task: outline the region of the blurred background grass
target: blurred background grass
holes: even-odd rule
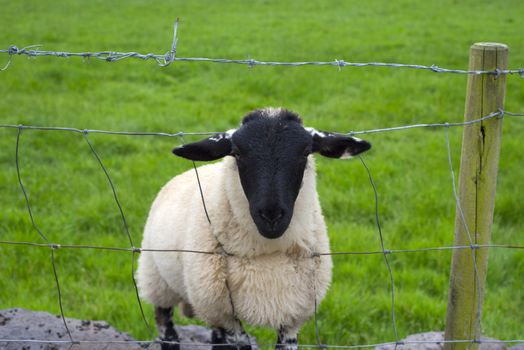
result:
[[[280,61],[377,61],[411,63],[466,69],[470,44],[481,41],[501,42],[510,45],[510,68],[524,67],[523,1],[421,1],[199,1],[54,2],[46,1],[2,1],[0,47],[42,44],[45,51],[130,51],[164,53],[170,49],[174,19],[180,16],[178,57],[249,58]],[[306,123],[317,128],[342,132],[417,123],[462,121],[466,76],[414,70],[382,68],[288,67],[260,67],[178,62],[162,69],[152,61],[127,60],[110,63],[94,60],[14,57],[9,69],[0,73],[0,123],[134,131],[212,131],[233,128],[248,110],[265,106],[283,106],[301,113]],[[20,166],[37,224],[52,242],[127,247],[129,243],[107,181],[81,134],[24,130],[20,140]],[[423,129],[366,135],[374,147],[365,157],[377,184],[385,243],[387,249],[409,249],[452,245],[453,239],[454,206],[443,129]],[[341,345],[377,343],[393,340],[389,277],[382,256],[334,256],[334,282],[319,310],[320,337],[323,343]],[[55,251],[65,313],[69,318],[104,319],[139,339],[150,339],[141,317],[131,280],[131,253],[65,249]],[[115,183],[136,246],[150,205],[159,188],[171,177],[192,165],[171,155],[170,150],[180,142],[175,138],[129,137],[92,134],[90,138]],[[374,218],[374,195],[361,162],[317,159],[319,191],[334,252],[381,249]],[[444,251],[391,255],[396,291],[397,324],[400,336],[444,328],[451,253]],[[19,307],[59,313],[57,296],[48,249],[0,245],[0,308]],[[524,258],[521,251],[495,249],[491,250],[483,326],[484,334],[502,339],[522,339]],[[520,144],[524,130],[523,119],[505,119],[496,205],[493,242],[504,244],[524,244],[522,211],[524,166]],[[0,129],[0,240],[43,242],[30,225],[25,202],[18,186],[15,164],[16,129]],[[516,75],[507,80],[506,110],[524,112],[524,81]],[[453,165],[458,170],[462,129],[450,129]],[[314,322],[307,323],[299,337],[302,344],[315,343]],[[273,343],[277,337],[270,330],[250,329],[263,345]],[[152,307],[145,305],[148,321],[154,325]],[[178,323],[194,322],[178,317]],[[4,54],[0,66],[8,61]]]

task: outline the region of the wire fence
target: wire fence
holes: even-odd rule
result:
[[[140,341],[83,341],[75,340],[67,324],[62,303],[62,288],[56,266],[55,251],[59,249],[85,249],[117,251],[131,253],[130,277],[144,324],[151,338],[155,340],[155,335],[146,318],[139,296],[135,276],[135,255],[147,251],[221,255],[226,259],[233,256],[222,248],[217,251],[206,251],[175,249],[147,249],[136,247],[132,239],[114,182],[89,137],[90,134],[105,134],[127,136],[147,136],[181,138],[191,135],[212,135],[218,132],[179,132],[173,133],[161,132],[115,131],[27,125],[0,124],[0,128],[17,130],[16,139],[15,164],[19,186],[24,198],[32,226],[45,243],[0,240],[0,245],[13,246],[24,246],[50,249],[50,256],[60,311],[60,315],[68,336],[68,340],[0,339],[3,343],[68,344],[110,344],[137,344],[145,346],[169,342],[160,340]],[[129,247],[115,247],[88,245],[74,245],[51,242],[35,222],[32,207],[20,171],[20,144],[22,132],[27,130],[42,131],[56,131],[78,133],[82,135],[90,151],[104,173],[113,195],[129,243]],[[524,78],[524,68],[485,70],[471,70],[443,68],[436,65],[374,62],[348,62],[343,60],[290,62],[262,61],[251,59],[233,59],[194,57],[176,57],[178,21],[174,25],[171,49],[164,54],[107,51],[93,52],[40,51],[40,44],[21,48],[13,45],[0,51],[8,57],[7,62],[0,71],[8,70],[15,56],[25,56],[29,58],[44,57],[55,57],[66,58],[79,57],[85,60],[95,59],[110,62],[130,59],[153,60],[160,66],[165,67],[175,62],[201,62],[245,65],[249,67],[262,66],[285,66],[292,67],[313,66],[356,67],[379,67],[415,69],[439,73],[478,75],[517,75]],[[474,251],[481,249],[509,249],[520,250],[524,249],[524,245],[494,244],[474,244],[471,238],[471,232],[462,218],[463,223],[470,239],[470,245],[443,246],[412,249],[386,249],[380,222],[379,197],[371,171],[362,157],[359,158],[366,171],[374,194],[375,208],[375,221],[381,245],[380,250],[368,251],[347,251],[315,252],[310,255],[313,259],[325,255],[382,255],[389,274],[391,302],[391,321],[394,333],[394,341],[374,344],[348,345],[325,344],[321,343],[317,314],[317,300],[314,300],[316,344],[300,344],[299,347],[309,348],[355,349],[382,346],[393,346],[421,344],[439,344],[466,343],[470,344],[493,343],[524,343],[524,339],[493,340],[483,339],[476,333],[473,339],[461,340],[418,341],[403,341],[399,338],[395,312],[395,287],[394,272],[389,260],[389,255],[398,254],[465,249],[471,250],[477,283],[479,280]],[[509,112],[501,109],[478,119],[466,122],[416,124],[341,133],[347,135],[355,135],[398,131],[419,128],[443,128],[452,189],[458,211],[462,216],[461,204],[457,194],[448,133],[449,127],[462,127],[482,122],[491,118],[523,117],[524,114]],[[476,316],[477,325],[481,323],[481,304],[479,301]],[[204,210],[210,224],[212,224],[207,213],[204,194],[200,188]],[[225,283],[228,290],[232,309],[234,314],[234,305],[227,279]],[[259,347],[274,346],[274,344],[258,344]],[[198,170],[195,165],[195,174],[198,180]],[[223,344],[212,344],[216,346],[227,346]],[[191,342],[190,346],[200,346]],[[210,344],[200,344],[206,347]]]
[[[171,342],[155,339],[155,334],[148,322],[141,304],[135,279],[135,255],[145,251],[170,252],[222,255],[226,258],[234,256],[223,249],[216,251],[206,251],[175,249],[145,249],[135,246],[128,229],[127,221],[113,181],[103,162],[89,138],[89,134],[94,133],[127,136],[145,136],[176,137],[182,139],[186,135],[210,135],[216,132],[180,132],[174,133],[96,130],[65,127],[53,127],[0,124],[0,128],[9,129],[16,129],[15,165],[20,189],[23,194],[31,224],[44,243],[13,241],[0,241],[0,245],[15,245],[50,249],[50,256],[60,309],[60,315],[67,333],[69,340],[0,339],[0,342],[11,343],[68,344],[72,346],[76,344],[123,343],[123,341],[83,341],[75,340],[67,324],[62,303],[62,288],[56,266],[55,251],[59,249],[86,249],[118,251],[131,253],[130,278],[136,293],[136,301],[141,313],[145,327],[153,340],[145,341],[130,341],[126,343],[146,346]],[[105,175],[118,208],[124,230],[129,242],[129,247],[115,247],[88,245],[73,245],[51,242],[35,222],[32,208],[20,171],[20,144],[22,132],[26,130],[52,132],[54,131],[80,133],[84,138],[89,149]],[[352,349],[382,346],[396,346],[413,344],[478,343],[524,343],[524,339],[494,340],[481,338],[479,333],[473,339],[463,340],[419,341],[403,341],[399,338],[395,314],[395,286],[394,273],[389,260],[390,255],[396,254],[463,249],[471,250],[478,282],[478,274],[474,251],[481,249],[508,249],[523,250],[524,245],[484,244],[474,244],[472,239],[469,245],[430,247],[414,249],[386,249],[380,223],[379,196],[371,171],[362,157],[359,158],[365,169],[374,193],[375,209],[375,221],[382,249],[373,251],[348,251],[312,252],[311,258],[327,255],[382,255],[389,275],[391,302],[391,319],[395,340],[391,342],[372,344],[350,345],[323,344],[320,340],[320,331],[317,319],[317,300],[313,300],[315,307],[315,329],[317,336],[317,344],[299,344],[303,348],[317,348]],[[524,113],[515,113],[503,110],[499,110],[472,121],[419,124],[355,131],[339,134],[350,135],[397,131],[418,128],[443,128],[454,199],[460,212],[460,202],[457,194],[448,133],[449,127],[463,127],[494,118],[524,117]],[[229,292],[231,306],[234,311],[234,305],[229,286],[226,279],[226,287]],[[206,208],[204,195],[200,187],[205,215],[209,218]],[[477,312],[477,321],[480,325],[481,312],[480,303]],[[274,346],[274,344],[258,344],[259,347]],[[199,346],[209,346],[210,344],[191,344],[186,345]],[[198,171],[195,165],[195,173],[198,179]],[[212,344],[218,346],[226,346],[223,344]],[[470,233],[466,224],[466,232]]]
[[[378,62],[349,62],[344,60],[336,59],[332,61],[305,61],[293,62],[271,61],[263,61],[252,59],[235,59],[200,57],[176,57],[178,39],[177,34],[179,21],[177,19],[174,25],[171,49],[164,54],[129,52],[106,51],[92,52],[87,51],[83,52],[52,51],[42,50],[38,49],[43,45],[31,45],[20,49],[16,45],[12,45],[5,49],[0,49],[0,54],[4,54],[8,56],[8,61],[0,71],[7,70],[11,64],[14,56],[25,56],[29,58],[44,57],[55,57],[64,58],[79,57],[85,60],[95,59],[110,62],[114,62],[129,59],[152,60],[162,67],[166,67],[175,62],[192,62],[247,65],[248,67],[263,66],[283,66],[292,67],[315,66],[328,66],[341,68],[348,67],[381,67],[415,69],[428,71],[436,73],[445,73],[474,75],[485,74],[498,76],[503,75],[518,75],[524,78],[524,67],[512,69],[478,70],[453,69],[440,67],[434,64],[430,65]]]
[[[198,62],[217,63],[245,65],[249,67],[262,66],[286,66],[290,67],[313,66],[328,66],[341,68],[348,67],[381,67],[415,69],[423,70],[439,73],[468,74],[473,75],[486,74],[499,76],[500,75],[518,75],[524,78],[524,68],[520,68],[503,70],[475,70],[453,69],[440,67],[436,65],[430,65],[395,63],[381,62],[350,62],[343,60],[336,59],[332,61],[303,61],[295,62],[263,61],[252,59],[233,59],[217,58],[195,57],[174,57],[171,52],[164,54],[157,54],[149,53],[105,51],[95,52],[74,52],[50,51],[34,49],[42,45],[33,45],[26,47],[20,49],[13,45],[6,49],[0,50],[0,52],[9,56],[6,65],[0,71],[7,70],[11,63],[13,56],[27,56],[28,58],[45,57],[58,57],[63,58],[80,57],[90,61],[91,58],[109,62],[113,62],[131,58],[146,60],[154,60],[159,66],[164,67],[168,66],[174,62]]]

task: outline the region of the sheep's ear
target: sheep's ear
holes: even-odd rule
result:
[[[313,144],[312,151],[319,153],[324,156],[332,158],[347,159],[366,151],[370,149],[372,145],[368,142],[354,137],[338,135],[333,133],[322,131],[318,131],[312,128],[308,128],[305,130],[309,131],[313,138]]]
[[[231,131],[216,134],[208,138],[192,143],[179,146],[171,151],[176,155],[190,160],[199,161],[211,161],[219,159],[231,153],[232,146],[231,137],[234,130],[229,130]]]

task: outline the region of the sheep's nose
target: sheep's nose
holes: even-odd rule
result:
[[[262,219],[271,225],[274,226],[284,217],[284,210],[280,208],[265,208],[267,209],[263,209],[259,210],[259,214]]]

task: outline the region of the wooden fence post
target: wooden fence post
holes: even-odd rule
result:
[[[476,246],[490,243],[502,127],[502,118],[495,117],[481,122],[464,126],[459,179],[459,201],[463,214],[463,218],[458,205],[456,211],[454,244],[458,246],[468,246],[473,245],[472,249],[457,249],[453,251],[445,335],[445,340],[480,340],[480,323],[484,288],[486,279],[488,256],[488,249]],[[505,92],[505,75],[486,74],[468,76],[465,112],[465,121],[477,119],[503,108]],[[469,70],[486,70],[507,69],[508,49],[506,45],[495,43],[476,43],[470,49]],[[478,350],[478,342],[445,343],[445,350]],[[475,272],[474,261],[477,267]],[[468,231],[464,228],[467,224]]]

